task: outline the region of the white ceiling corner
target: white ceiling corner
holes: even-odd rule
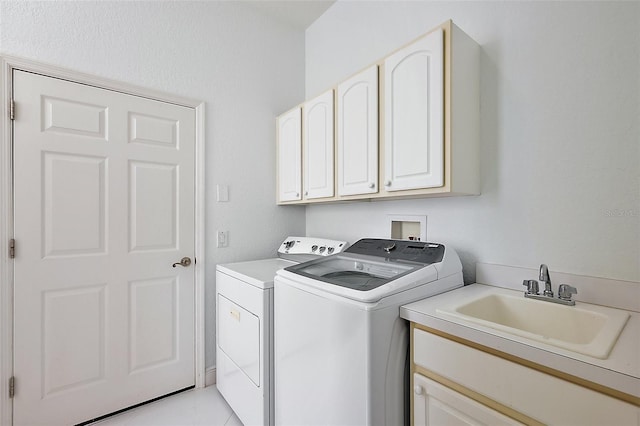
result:
[[[287,23],[301,30],[305,30],[332,5],[334,4],[336,0],[237,0],[259,10],[266,15]]]

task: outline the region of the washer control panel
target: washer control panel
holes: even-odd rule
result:
[[[309,259],[340,253],[346,249],[349,245],[346,241],[333,240],[311,237],[287,237],[278,249],[278,256],[286,258],[299,257],[309,257]]]
[[[403,260],[423,263],[426,264],[438,263],[442,261],[445,253],[445,246],[441,244],[416,241],[402,240],[380,239],[367,238],[356,241],[347,251],[349,253],[355,253],[365,255],[382,257],[391,260]]]

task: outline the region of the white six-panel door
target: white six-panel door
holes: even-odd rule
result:
[[[194,384],[194,267],[171,267],[183,257],[194,257],[194,165],[195,113],[193,109],[15,70],[13,95],[17,106],[14,127],[14,182],[15,236],[19,248],[15,257],[14,318],[14,375],[16,379],[14,425],[76,424]]]

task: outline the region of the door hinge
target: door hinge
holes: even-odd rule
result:
[[[9,380],[9,398],[13,398],[15,394],[15,378],[13,375]]]
[[[11,259],[15,258],[15,239],[10,239],[9,246],[9,256]]]
[[[12,98],[10,101],[9,110],[10,121],[11,120],[15,120],[15,102]]]

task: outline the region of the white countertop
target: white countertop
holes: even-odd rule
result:
[[[630,317],[607,359],[598,359],[501,331],[449,316],[436,310],[462,303],[466,300],[471,300],[490,293],[496,293],[522,297],[524,292],[482,284],[473,284],[452,291],[406,305],[401,308],[401,317],[421,325],[533,362],[640,398],[640,313],[628,310]],[[577,301],[576,307],[585,303]]]

